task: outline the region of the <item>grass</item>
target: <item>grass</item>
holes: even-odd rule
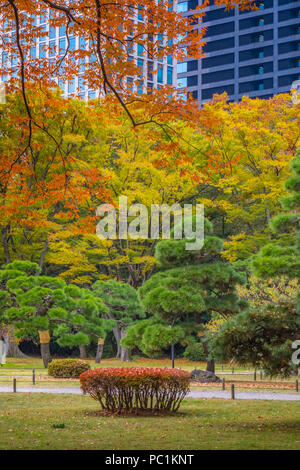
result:
[[[41,358],[32,358],[16,359],[7,358],[7,364],[0,368],[0,386],[12,386],[13,377],[17,377],[17,388],[20,389],[23,387],[32,385],[32,368],[36,369],[36,388],[41,387],[56,387],[61,388],[78,387],[80,382],[76,379],[56,379],[48,376],[47,369],[44,369]],[[217,375],[221,378],[225,377],[226,381],[226,390],[230,390],[230,384],[235,382],[236,391],[257,391],[264,392],[295,393],[295,377],[288,379],[274,379],[264,378],[261,382],[259,373],[257,373],[257,381],[253,382],[253,373],[245,373],[250,371],[248,367],[234,367],[234,374],[222,374],[222,364],[217,364],[216,369]],[[94,360],[90,359],[89,362],[92,368],[105,367],[170,367],[170,362],[168,358],[160,359],[136,358],[127,364],[117,359],[112,358],[102,360],[101,364],[95,364]],[[206,363],[197,363],[180,358],[176,359],[175,366],[190,371],[196,367],[199,369],[206,369]],[[197,385],[193,384],[191,388],[202,390],[212,390],[221,389],[221,384],[211,384]],[[223,366],[224,371],[231,371],[232,367],[228,364]],[[244,374],[239,374],[242,370]]]
[[[208,400],[185,400],[177,415],[161,417],[104,417],[97,414],[100,408],[97,402],[86,396],[31,394],[0,394],[0,449],[94,449],[98,450],[147,449],[172,450],[217,449],[279,449],[300,450],[300,426],[299,403],[295,402]]]
[[[79,387],[79,380],[75,379],[57,379],[48,376],[48,371],[44,368],[41,358],[14,359],[8,358],[5,366],[0,368],[0,385],[12,387],[13,377],[17,378],[17,388],[18,390],[32,385],[32,369],[36,369],[36,383],[35,388],[44,387],[58,388]],[[223,374],[221,364],[217,364],[216,369],[217,375],[221,378],[225,377],[226,383],[226,390],[230,391],[230,384],[234,382],[237,392],[251,391],[285,393],[295,393],[295,376],[288,379],[273,379],[265,378],[261,381],[259,373],[257,373],[257,381],[253,382],[253,372],[249,374],[249,368],[245,367],[234,367],[234,374]],[[97,364],[91,359],[88,361],[92,368],[105,367],[170,367],[170,362],[168,358],[160,359],[136,358],[133,361],[125,363],[117,359],[112,358],[104,359],[101,364]],[[199,369],[205,369],[206,364],[192,362],[185,359],[176,359],[175,366],[190,371],[196,367]],[[192,384],[192,389],[197,390],[221,390],[221,384]],[[223,366],[224,371],[231,371],[232,369],[229,364]]]
[[[102,360],[100,364],[96,364],[92,358],[88,360],[92,368],[107,367],[171,367],[171,361],[167,358],[160,359],[144,358],[140,358],[134,357],[132,361],[128,362],[122,362],[118,359],[112,358]],[[14,358],[7,358],[7,362],[0,370],[0,375],[9,375],[12,369],[18,369],[18,373],[25,375],[29,373],[34,368],[36,369],[36,373],[40,375],[47,375],[47,371],[43,366],[42,360],[40,358],[32,357],[18,359]],[[197,366],[198,369],[206,369],[206,362],[193,362],[183,358],[175,359],[175,367],[182,368],[191,371]],[[235,371],[247,371],[248,367],[235,366]],[[221,364],[216,364],[216,371],[221,373]],[[224,365],[224,370],[230,371],[231,367],[228,365]]]

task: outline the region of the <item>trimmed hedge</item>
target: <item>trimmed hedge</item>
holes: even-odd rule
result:
[[[187,371],[176,369],[148,368],[136,368],[127,367],[123,368],[107,368],[92,370],[83,373],[80,377],[81,388],[84,393],[88,393],[93,398],[99,401],[103,410],[120,413],[123,411],[129,412],[143,410],[174,412],[178,410],[183,399],[189,391],[190,375]]]
[[[69,378],[73,377],[78,378],[82,373],[87,371],[90,369],[90,365],[86,362],[78,359],[54,359],[48,366],[48,375],[55,377]]]

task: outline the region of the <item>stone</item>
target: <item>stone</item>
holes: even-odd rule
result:
[[[202,383],[213,382],[222,383],[222,380],[217,376],[213,373],[208,371],[198,370],[200,369],[195,369],[191,372],[190,376],[192,381]]]

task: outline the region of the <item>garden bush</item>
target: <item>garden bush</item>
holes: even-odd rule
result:
[[[55,377],[59,377],[68,378],[73,377],[77,378],[84,372],[88,371],[90,369],[90,365],[86,362],[78,359],[54,359],[48,366],[48,375]]]
[[[206,353],[205,355],[203,344],[200,342],[195,342],[187,346],[184,352],[184,357],[185,357],[191,361],[205,361],[206,359]]]
[[[113,413],[146,411],[159,412],[174,412],[178,410],[183,399],[189,391],[190,375],[187,371],[177,369],[149,368],[136,368],[126,367],[124,368],[107,368],[92,370],[83,373],[80,377],[81,388],[84,393],[88,393],[93,398],[99,401],[102,409]]]

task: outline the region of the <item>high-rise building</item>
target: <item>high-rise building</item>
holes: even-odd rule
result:
[[[212,4],[204,9],[205,13],[202,24],[208,28],[204,38],[206,42],[204,49],[205,57],[198,60],[189,59],[177,64],[177,78],[178,86],[185,87],[200,104],[210,100],[215,93],[227,92],[229,100],[238,101],[245,95],[252,97],[268,98],[275,94],[289,91],[293,82],[300,79],[300,0],[258,0],[257,5],[258,9],[254,11],[225,10]],[[185,15],[192,15],[200,0],[179,0],[178,9]],[[195,23],[195,28],[202,28],[199,24]]]

